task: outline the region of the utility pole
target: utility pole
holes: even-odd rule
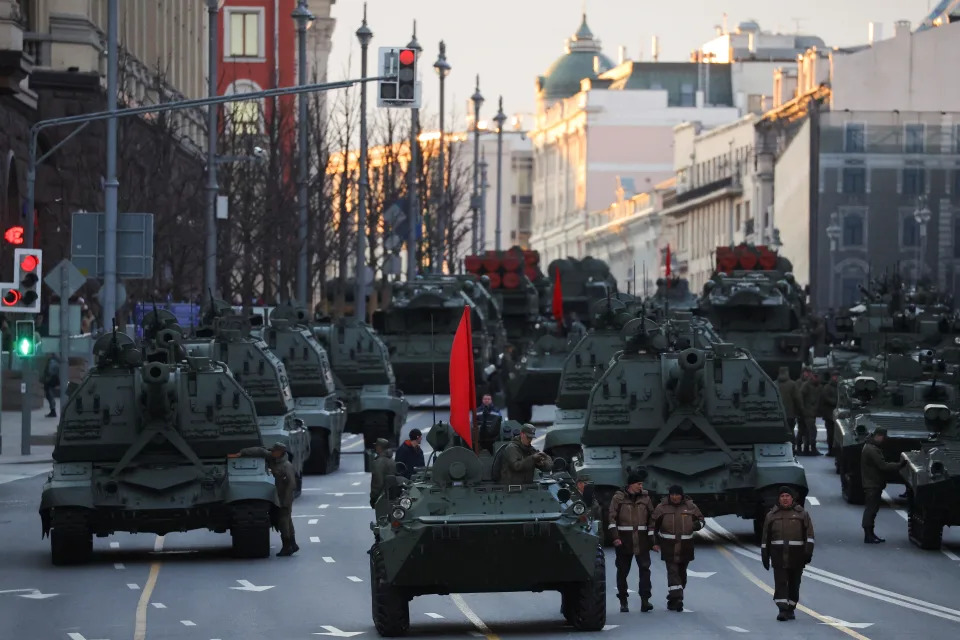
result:
[[[447,189],[445,158],[446,143],[445,134],[445,80],[451,71],[451,67],[446,58],[446,44],[440,40],[439,47],[439,55],[434,67],[439,78],[440,97],[439,102],[439,124],[440,128],[439,147],[439,194],[436,217],[434,225],[427,225],[427,231],[430,235],[430,270],[434,273],[440,273],[445,253],[444,248],[447,221],[445,217],[446,189]],[[438,240],[435,247],[434,239]],[[435,233],[433,227],[437,228]]]
[[[204,268],[204,285],[203,298],[211,303],[216,291],[217,233],[216,212],[217,198],[219,190],[217,179],[217,169],[218,105],[211,103],[208,107],[208,118],[206,206],[206,234]],[[218,34],[219,30],[218,19],[218,0],[207,0],[208,22],[208,97],[215,97],[218,92]]]
[[[418,163],[419,147],[419,109],[414,107],[411,111],[410,153],[410,163],[408,171],[408,193],[409,199],[407,253],[407,278],[409,282],[415,279],[417,272],[416,256],[417,244],[417,230],[421,224],[420,219],[417,176],[419,169]],[[416,21],[414,21],[412,38],[407,48],[415,50],[418,59],[422,50],[416,36]]]
[[[484,100],[479,88],[479,74],[476,77],[476,88],[475,92],[471,98],[474,105],[474,153],[473,176],[473,190],[471,199],[472,221],[472,253],[476,254],[479,249],[479,181],[479,116],[480,108]]]
[[[487,175],[488,164],[485,158],[485,151],[481,158],[480,165],[481,180],[480,185],[481,189],[480,204],[480,216],[479,245],[478,250],[483,252],[486,248],[486,221],[487,199],[487,189],[489,186]]]
[[[309,294],[308,253],[308,174],[307,151],[308,140],[307,131],[307,110],[308,96],[302,93],[298,98],[298,170],[298,240],[299,244],[297,278],[297,296],[299,304],[311,307],[311,299]],[[306,34],[308,23],[312,23],[314,17],[306,5],[306,0],[300,0],[291,15],[296,23],[298,39],[298,86],[305,86],[307,82],[307,57]]]
[[[503,103],[502,96],[500,96],[498,112],[495,117],[494,120],[497,125],[497,174],[496,199],[495,251],[501,251],[502,197],[502,184],[503,180],[502,176],[503,152],[503,126],[507,118],[503,110]]]
[[[102,305],[102,328],[106,331],[112,330],[116,314],[117,256],[118,189],[119,185],[116,174],[117,152],[117,119],[113,117],[107,121],[107,132],[106,145],[107,149],[105,191],[105,235],[104,258],[104,281]],[[107,110],[114,113],[117,109],[118,91],[118,0],[109,0],[108,11]]]
[[[367,24],[367,6],[364,2],[363,20],[361,27],[356,31],[356,35],[361,45],[361,83],[360,150],[359,202],[357,221],[357,231],[355,293],[355,315],[359,322],[366,322],[366,283],[365,238],[367,218],[367,210],[366,206],[368,182],[367,167],[368,142],[367,137],[367,89],[365,80],[367,76],[368,47],[373,35]]]

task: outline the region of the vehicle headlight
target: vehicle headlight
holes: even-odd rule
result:
[[[397,508],[392,511],[391,516],[394,521],[398,521],[402,520],[405,516],[406,512],[403,508]]]
[[[572,510],[575,515],[579,516],[584,514],[586,510],[586,507],[584,503],[578,501],[572,506]]]
[[[412,499],[408,497],[404,497],[399,500],[399,505],[405,510],[410,508],[412,504]]]

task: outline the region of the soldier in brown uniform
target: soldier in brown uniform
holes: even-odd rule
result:
[[[652,516],[654,509],[652,502],[647,492],[643,490],[643,481],[646,474],[634,472],[629,474],[625,488],[616,492],[610,502],[607,528],[611,532],[616,555],[616,578],[621,612],[628,612],[628,590],[627,579],[634,560],[639,568],[639,584],[638,591],[642,601],[641,612],[648,612],[654,608],[649,601],[651,596],[650,561],[650,550],[652,546],[653,524]]]
[[[389,441],[384,438],[378,438],[375,443],[375,448],[377,456],[372,463],[371,468],[370,503],[372,509],[384,491],[387,476],[396,476],[398,472],[396,463],[393,459]]]
[[[788,426],[794,442],[794,453],[797,454],[800,443],[799,435],[801,435],[804,428],[802,420],[802,400],[800,394],[800,384],[796,381],[792,380],[790,376],[788,367],[780,367],[777,381],[786,414]],[[794,436],[794,431],[798,424],[798,416],[801,416],[799,427],[800,433]]]
[[[826,433],[827,456],[833,456],[833,440],[835,425],[833,414],[838,402],[838,376],[832,371],[824,375],[824,381],[821,387],[820,406],[819,415],[824,421]]]
[[[653,550],[660,550],[662,559],[666,565],[668,582],[667,609],[682,613],[684,589],[687,581],[687,566],[694,558],[694,550],[693,533],[705,527],[704,517],[693,501],[685,496],[682,487],[675,485],[669,488],[669,494],[655,509],[652,515],[656,545]]]
[[[798,455],[813,456],[820,455],[816,446],[817,431],[816,422],[820,407],[821,395],[820,377],[815,373],[811,373],[810,377],[801,386],[802,409],[804,429],[803,451],[798,451]]]
[[[531,445],[536,433],[534,425],[524,424],[518,436],[503,447],[502,451],[498,452],[502,458],[499,469],[499,483],[509,485],[533,483],[535,469],[548,470],[552,467],[552,458],[544,453],[537,450]]]
[[[257,457],[265,459],[268,470],[274,476],[279,505],[277,521],[277,528],[281,535],[282,547],[277,556],[289,556],[300,550],[295,540],[295,532],[292,520],[292,506],[297,485],[296,472],[287,454],[287,449],[284,444],[277,442],[269,450],[263,447],[251,447],[243,449],[237,453],[228,455],[229,458],[248,457]]]
[[[865,505],[862,520],[862,527],[864,531],[864,543],[869,544],[885,543],[885,539],[879,537],[874,533],[875,522],[882,500],[882,492],[886,485],[885,475],[889,472],[894,472],[907,464],[906,460],[902,460],[898,463],[885,461],[881,447],[887,435],[887,429],[878,426],[864,444],[861,454],[861,478],[865,496]]]
[[[763,566],[768,571],[773,564],[775,588],[773,597],[779,611],[777,621],[795,620],[795,609],[799,601],[799,590],[804,567],[811,562],[814,548],[814,528],[810,516],[800,505],[796,504],[793,491],[788,486],[781,486],[778,503],[767,515],[763,527],[761,550]]]

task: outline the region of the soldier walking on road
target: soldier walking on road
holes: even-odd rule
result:
[[[789,377],[789,367],[780,367],[777,381],[786,414],[788,426],[794,443],[794,454],[797,454],[800,443],[799,437],[802,433],[804,426],[802,415],[802,399],[800,395],[800,384]],[[798,416],[800,417],[799,428],[800,433],[795,435],[795,429],[798,425]]]
[[[638,592],[642,600],[641,611],[646,613],[654,608],[651,603],[650,552],[652,545],[654,507],[648,493],[643,490],[643,481],[646,474],[634,472],[629,474],[626,487],[616,492],[610,502],[608,521],[608,529],[612,536],[616,557],[616,579],[621,612],[628,612],[628,588],[627,579],[632,565],[635,561],[639,570],[639,583]]]
[[[804,427],[803,451],[798,451],[798,455],[811,456],[820,455],[816,445],[817,434],[816,421],[820,408],[821,394],[820,378],[816,373],[812,373],[808,379],[801,385],[802,410]]]
[[[397,466],[392,457],[389,441],[383,438],[378,438],[375,444],[377,456],[372,464],[371,473],[370,500],[371,508],[375,508],[375,504],[383,492],[385,487],[386,477],[392,475],[397,475]]]
[[[821,386],[820,407],[819,414],[824,422],[826,433],[827,456],[833,456],[833,441],[835,425],[833,415],[838,402],[838,392],[837,375],[832,371],[824,374],[824,381]]]
[[[804,567],[812,561],[814,546],[814,530],[812,521],[809,515],[800,505],[796,504],[793,490],[786,486],[780,487],[778,505],[767,514],[763,527],[761,551],[763,565],[768,571],[773,564],[775,588],[773,597],[779,611],[777,621],[795,620],[795,610],[799,600],[799,590]]]
[[[682,487],[675,485],[669,488],[669,496],[663,499],[653,512],[655,551],[660,550],[662,559],[666,565],[668,582],[667,609],[682,613],[684,592],[687,580],[687,566],[695,557],[694,550],[693,533],[703,528],[706,524],[702,513],[692,500],[685,496]]]
[[[885,461],[881,447],[887,434],[887,429],[878,426],[864,445],[861,455],[861,478],[865,496],[865,505],[862,520],[862,527],[864,531],[864,543],[869,544],[885,543],[885,539],[879,537],[874,533],[875,521],[882,499],[882,492],[886,485],[885,474],[897,471],[908,463],[904,459],[898,463]]]
[[[279,507],[276,527],[281,535],[282,547],[277,556],[291,556],[300,549],[295,540],[295,533],[292,517],[292,507],[297,483],[296,472],[289,458],[286,446],[278,441],[269,450],[263,447],[251,447],[243,449],[238,453],[227,455],[231,458],[246,457],[257,457],[265,459],[268,469],[274,477],[278,497]]]

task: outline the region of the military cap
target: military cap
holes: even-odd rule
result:
[[[668,495],[678,495],[683,496],[684,494],[683,488],[679,485],[672,485],[668,490]]]
[[[386,449],[390,447],[390,444],[388,440],[384,438],[378,438],[376,441],[376,446]]]
[[[634,471],[628,474],[627,482],[627,486],[637,483],[643,482],[647,476],[647,472],[643,470],[637,470],[639,471]]]
[[[536,436],[536,430],[534,426],[528,423],[522,426],[520,432],[531,437]]]
[[[793,489],[788,486],[784,485],[779,488],[778,495],[788,494],[792,497],[796,497],[795,496]]]
[[[887,429],[883,427],[876,427],[874,430],[873,435],[879,435],[886,436],[887,434]]]
[[[280,442],[276,442],[272,445],[271,450],[274,451],[287,451],[287,447],[284,443]]]

